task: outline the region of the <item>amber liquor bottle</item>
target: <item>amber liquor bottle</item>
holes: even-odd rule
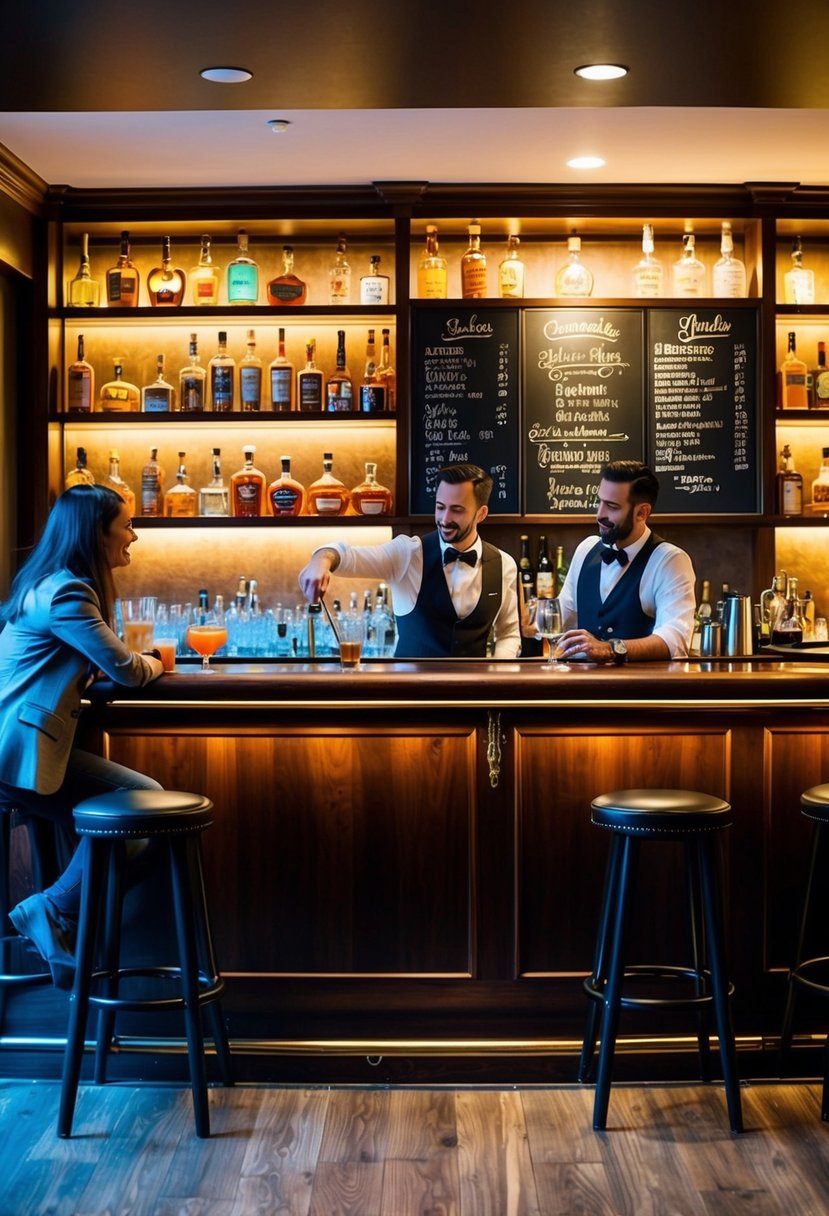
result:
[[[85,360],[84,343],[84,337],[81,333],[78,337],[77,352],[77,359],[68,367],[67,398],[67,405],[69,412],[78,413],[91,413],[94,396],[94,370],[91,364]]]
[[[94,476],[87,466],[87,453],[85,447],[78,447],[76,450],[76,465],[67,475],[65,479],[65,488],[68,489],[77,485],[95,485],[95,480]]]
[[[352,504],[357,513],[363,515],[387,515],[391,513],[392,507],[392,493],[387,487],[379,483],[376,476],[377,466],[376,462],[365,462],[365,479],[351,491],[351,498]]]
[[[106,271],[106,283],[107,299],[110,306],[134,308],[138,303],[140,274],[131,259],[129,232],[125,230],[121,232],[119,255],[115,266]]]
[[[315,361],[316,345],[314,338],[306,344],[306,365],[298,372],[297,381],[297,391],[298,407],[300,411],[320,412],[323,407],[324,376],[322,371],[317,366]]]
[[[294,517],[302,515],[305,502],[305,489],[303,485],[291,476],[291,457],[284,454],[281,458],[281,476],[270,484],[267,491],[267,500],[272,515],[277,518]]]
[[[308,513],[323,516],[338,516],[346,514],[350,503],[350,494],[344,484],[333,476],[333,454],[326,451],[323,458],[323,475],[312,483],[307,492]]]
[[[153,447],[150,451],[149,459],[143,467],[141,477],[141,508],[140,513],[142,517],[159,517],[163,515],[163,471],[157,459],[157,448]]]
[[[278,331],[278,347],[276,356],[269,366],[270,382],[270,397],[271,407],[274,412],[289,412],[295,409],[295,367],[286,357],[285,338],[285,329],[281,326]]]
[[[266,483],[265,475],[254,466],[253,461],[256,449],[254,445],[245,445],[243,449],[244,461],[243,467],[231,476],[230,485],[231,515],[235,517],[259,517],[264,515]]]
[[[463,298],[482,298],[488,295],[487,281],[487,261],[486,256],[481,249],[481,227],[477,220],[472,220],[468,226],[468,234],[469,242],[468,247],[461,260],[461,285]]]
[[[266,290],[267,304],[274,306],[300,306],[306,303],[307,295],[307,284],[294,273],[294,248],[289,245],[284,245],[282,249],[283,273],[268,282]]]
[[[150,271],[147,282],[148,293],[151,307],[177,307],[181,305],[187,281],[186,272],[173,266],[171,251],[171,237],[165,236],[162,240],[162,248],[161,265]]]

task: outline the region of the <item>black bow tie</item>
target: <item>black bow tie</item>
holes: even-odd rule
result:
[[[475,566],[477,561],[477,554],[474,550],[460,551],[452,547],[447,547],[443,553],[443,562],[444,566],[453,562],[458,561],[462,562],[471,566]]]
[[[623,550],[610,547],[604,547],[601,552],[601,558],[604,563],[609,564],[615,560],[623,567],[627,565],[629,560],[627,553]]]

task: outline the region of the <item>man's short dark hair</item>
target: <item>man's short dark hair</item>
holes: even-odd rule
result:
[[[445,482],[449,484],[460,484],[468,482],[472,483],[474,496],[478,507],[488,505],[493,486],[493,478],[480,467],[470,463],[447,465],[438,471],[437,483]]]
[[[653,506],[656,502],[659,490],[658,480],[649,467],[642,462],[634,460],[615,460],[604,465],[600,474],[600,479],[616,483],[629,483],[629,501],[633,504],[647,502]]]

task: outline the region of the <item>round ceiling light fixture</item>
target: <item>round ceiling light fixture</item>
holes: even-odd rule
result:
[[[606,162],[603,158],[593,155],[585,155],[572,158],[566,162],[568,167],[574,169],[597,169],[605,166]]]
[[[574,69],[574,74],[584,79],[595,81],[602,81],[618,79],[627,75],[629,69],[624,65],[604,63],[599,63],[580,66]]]
[[[249,81],[253,74],[247,69],[232,67],[211,67],[200,70],[201,77],[210,82],[231,84]]]
[[[284,133],[291,124],[290,120],[281,118],[272,119],[266,120],[266,124],[271,130],[273,134]]]

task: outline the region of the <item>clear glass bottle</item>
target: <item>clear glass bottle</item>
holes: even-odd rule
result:
[[[333,262],[329,270],[329,303],[333,305],[346,305],[350,303],[351,291],[351,269],[347,259],[347,238],[345,232],[340,232]]]
[[[206,370],[199,360],[197,333],[191,333],[189,340],[189,363],[182,368],[179,374],[179,391],[180,411],[185,412],[203,411],[206,407]]]
[[[387,305],[389,301],[389,276],[380,273],[381,256],[373,255],[369,258],[370,266],[368,274],[362,276],[360,280],[360,303],[364,305]]]
[[[122,477],[120,471],[120,461],[118,449],[111,449],[109,456],[109,470],[102,484],[117,492],[126,504],[131,518],[136,515],[136,502],[134,493]]]
[[[244,461],[243,467],[233,474],[230,479],[231,514],[235,517],[259,517],[264,515],[266,483],[265,475],[253,464],[256,449],[254,445],[245,445],[243,449]]]
[[[196,306],[214,306],[218,305],[220,272],[218,268],[213,261],[211,247],[211,236],[204,233],[201,237],[200,252],[198,262],[190,274],[192,304]]]
[[[143,412],[171,412],[176,410],[176,388],[165,379],[165,354],[159,353],[156,360],[157,375],[155,381],[142,388],[141,408]]]
[[[236,360],[227,353],[227,331],[219,331],[217,353],[211,358],[208,365],[209,385],[209,409],[218,413],[232,412],[235,407],[235,374]]]
[[[790,446],[785,444],[780,454],[780,462],[776,478],[776,507],[779,514],[785,516],[800,516],[803,512],[803,479],[801,474],[796,471]]]
[[[87,466],[87,455],[85,447],[78,447],[76,450],[76,464],[74,469],[70,470],[65,479],[65,488],[68,489],[76,485],[95,485],[95,480],[94,476]]]
[[[185,462],[186,453],[181,450],[178,454],[178,465],[175,484],[164,494],[164,516],[168,518],[190,518],[196,516],[198,498],[195,489],[189,485]]]
[[[536,596],[540,599],[550,599],[555,597],[555,576],[554,567],[549,555],[546,535],[540,535],[539,539],[538,558],[536,565]]]
[[[295,367],[286,357],[285,336],[285,328],[281,326],[278,330],[278,348],[276,356],[269,366],[270,384],[270,397],[271,409],[276,412],[290,412],[295,409]]]
[[[799,235],[792,240],[791,253],[792,266],[784,273],[784,300],[785,304],[804,305],[811,305],[815,303],[815,278],[813,270],[803,265],[803,258],[802,241]]]
[[[270,512],[275,518],[297,517],[303,514],[305,503],[305,487],[291,475],[291,457],[284,454],[281,458],[281,476],[273,481],[267,488],[267,500]]]
[[[392,412],[396,411],[396,371],[391,361],[390,340],[390,332],[389,328],[383,328],[379,365],[377,371],[378,378],[385,389],[385,407],[387,411]]]
[[[581,260],[581,239],[573,232],[568,239],[567,245],[568,253],[568,261],[561,266],[555,275],[555,296],[560,297],[588,297],[592,294],[594,283],[593,274],[584,264]]]
[[[95,390],[95,378],[93,366],[85,359],[84,340],[83,334],[78,334],[77,359],[69,366],[67,374],[67,410],[72,413],[88,413],[92,412]]]
[[[283,273],[275,277],[268,282],[266,290],[267,303],[273,306],[300,306],[306,303],[307,295],[307,284],[294,273],[294,248],[290,245],[283,245],[282,250]]]
[[[387,515],[392,513],[392,494],[390,490],[378,482],[376,477],[377,467],[376,462],[365,462],[365,479],[351,491],[351,498],[352,504],[357,513],[361,515]]]
[[[226,517],[230,515],[229,496],[229,491],[222,477],[221,460],[221,449],[215,446],[212,450],[212,474],[211,481],[199,489],[199,516]]]
[[[346,361],[345,330],[338,330],[338,340],[335,371],[326,383],[326,412],[351,412],[354,408],[354,395],[353,384]]]
[[[67,299],[70,307],[98,307],[100,302],[100,283],[92,278],[90,266],[88,247],[89,237],[88,233],[83,233],[81,237],[81,250],[79,267],[77,272],[67,285]]]
[[[807,410],[809,405],[809,384],[808,369],[804,361],[798,357],[796,349],[796,331],[789,331],[787,339],[787,352],[778,372],[777,407],[782,410],[795,409]]]
[[[307,507],[309,515],[332,516],[340,516],[346,514],[350,503],[350,494],[346,487],[333,474],[333,453],[325,452],[323,459],[323,474],[307,488]]]
[[[803,640],[803,622],[801,602],[797,596],[795,587],[793,595],[789,596],[785,616],[778,623],[772,634],[772,644],[780,646],[791,646],[800,645]],[[797,581],[789,579],[790,583]]]
[[[817,477],[811,482],[811,501],[813,514],[829,514],[829,447],[822,447],[822,458]]]
[[[150,449],[149,459],[143,467],[141,477],[141,505],[140,516],[145,517],[159,517],[163,515],[163,483],[164,475],[163,470],[157,459],[158,449],[154,447]]]
[[[699,654],[702,626],[706,622],[711,620],[713,612],[713,607],[711,603],[711,585],[710,580],[702,580],[701,597],[695,612],[692,640],[690,648],[690,654]]]
[[[809,400],[809,407],[813,409],[829,409],[829,369],[826,364],[826,343],[820,340],[817,344],[817,363],[811,374],[811,388]]]
[[[99,407],[100,411],[117,412],[136,412],[140,410],[141,395],[138,386],[122,378],[123,365],[119,358],[114,364],[113,379],[103,384],[100,389],[99,396]]]
[[[438,235],[437,225],[427,223],[425,249],[418,262],[417,273],[418,298],[445,299],[448,293],[447,260],[439,254]]]
[[[306,364],[297,374],[297,397],[298,409],[302,411],[321,412],[323,407],[324,387],[324,376],[322,370],[318,368],[315,361],[316,347],[315,339],[311,339],[306,345]]]
[[[744,298],[747,293],[747,283],[746,268],[743,261],[734,256],[732,227],[729,221],[723,221],[721,225],[721,236],[720,257],[714,265],[712,273],[713,296],[725,298]]]
[[[461,293],[463,298],[484,298],[488,295],[487,272],[487,261],[485,253],[481,250],[481,226],[477,220],[472,220],[468,226],[468,247],[461,259]]]
[[[661,296],[663,291],[663,266],[654,256],[654,239],[653,226],[648,223],[643,225],[642,244],[642,256],[633,269],[633,295],[637,298],[657,298]]]
[[[695,235],[689,232],[683,235],[683,251],[681,257],[672,265],[672,292],[674,297],[683,298],[693,298],[705,296],[706,273],[704,264],[697,258],[695,250]]]
[[[152,269],[148,275],[147,288],[151,307],[177,307],[181,305],[186,287],[187,279],[185,271],[172,265],[171,238],[165,235],[162,240],[162,248],[161,265]]]
[[[520,539],[520,555],[518,563],[520,595],[523,605],[535,597],[535,572],[530,552],[530,542],[528,534],[521,534]]]
[[[135,308],[138,304],[140,275],[131,258],[129,231],[121,231],[119,255],[115,266],[106,271],[106,291],[108,304],[113,307]]]
[[[241,408],[242,412],[260,412],[262,404],[262,389],[263,371],[261,358],[256,354],[256,345],[255,332],[252,328],[247,333],[246,353],[239,365],[239,387]]]
[[[228,304],[236,306],[252,306],[257,304],[259,291],[259,267],[250,255],[248,245],[249,238],[246,230],[240,229],[237,234],[238,248],[236,256],[227,266],[227,292]]]
[[[504,259],[500,263],[498,271],[498,282],[499,296],[505,298],[524,298],[525,268],[519,252],[520,239],[516,234],[509,234],[507,241],[507,247]]]

